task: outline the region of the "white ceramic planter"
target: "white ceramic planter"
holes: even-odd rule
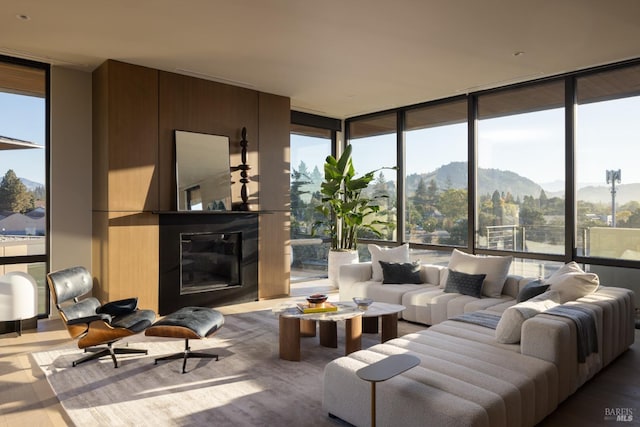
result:
[[[339,288],[338,277],[339,269],[341,265],[346,264],[353,264],[359,262],[359,258],[357,250],[349,251],[333,251],[333,250],[329,252],[328,261],[328,278],[330,283],[337,288]]]

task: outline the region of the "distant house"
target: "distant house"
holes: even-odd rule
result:
[[[36,208],[26,213],[25,215],[31,218],[35,219],[44,217],[46,215],[46,211],[44,207],[36,207]]]
[[[27,235],[32,236],[41,235],[41,236],[45,234],[45,217],[33,218],[20,213],[14,213],[0,219],[0,233],[4,235]]]

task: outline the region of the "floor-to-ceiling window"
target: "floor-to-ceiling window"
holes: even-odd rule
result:
[[[47,144],[48,112],[47,94],[48,78],[48,66],[31,62],[0,57],[0,275],[12,271],[25,271],[35,278],[39,285],[38,304],[40,316],[49,314],[49,296],[45,279],[47,268],[47,165],[46,148]]]
[[[321,203],[320,185],[324,177],[323,167],[326,157],[335,152],[336,128],[341,125],[338,121],[293,111],[290,139],[290,197],[291,225],[290,229],[291,243],[291,281],[296,282],[313,279],[327,277],[327,260],[329,249],[329,243],[324,235],[313,233],[313,224],[322,216],[315,210]]]
[[[563,255],[565,251],[565,108],[564,79],[559,79],[551,82],[535,84],[478,95],[477,105],[477,127],[476,248],[515,252]],[[523,261],[519,273],[527,275],[544,275],[544,267],[540,263]]]
[[[426,244],[432,247],[443,246],[444,251],[434,250],[421,250],[414,246],[412,253],[424,262],[447,264],[449,256],[447,246],[468,247],[468,143],[467,98],[410,109],[405,112],[404,121],[405,172],[404,211],[405,225],[404,229],[405,241],[416,244]]]
[[[375,217],[369,217],[365,220],[372,222],[377,220],[388,224],[377,229],[379,234],[361,228],[359,239],[396,242],[397,238],[397,225],[398,221],[397,212],[397,172],[394,168],[398,167],[397,152],[397,114],[395,113],[384,114],[358,120],[350,123],[348,137],[353,149],[352,156],[356,176],[361,176],[372,171],[376,171],[376,178],[363,193],[367,198],[374,199],[381,208]],[[360,259],[365,261],[370,256],[365,247],[359,247]]]
[[[504,255],[511,253],[517,261],[511,273],[546,276],[565,261],[576,260],[591,268],[617,268],[616,272],[609,272],[608,283],[623,284],[616,278],[624,268],[626,274],[640,265],[640,236],[634,234],[640,227],[640,193],[635,193],[635,186],[640,186],[635,148],[640,140],[637,122],[640,111],[640,62],[636,60],[539,80],[347,119],[344,126],[353,147],[354,163],[363,170],[394,164],[400,168],[394,186],[396,200],[389,203],[397,223],[398,233],[389,234],[386,240],[391,245],[410,242],[414,256],[419,251],[421,260],[441,262],[444,254],[456,247],[475,253]]]
[[[640,168],[637,163],[640,158],[640,129],[638,122],[640,115],[640,65],[588,74],[576,79],[576,202],[577,206],[576,223],[576,253],[581,256],[629,260],[640,260]]]
[[[466,247],[468,232],[468,184],[467,101],[465,99],[409,110],[405,113],[405,149],[406,153],[405,168],[405,240],[409,242]]]

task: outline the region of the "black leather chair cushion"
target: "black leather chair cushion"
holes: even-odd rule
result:
[[[108,321],[110,320],[110,316],[98,316],[97,310],[100,306],[100,302],[96,298],[90,297],[71,305],[65,306],[60,309],[66,317],[69,323],[76,320],[85,319],[92,317],[97,317],[94,319],[89,319],[87,321],[97,320],[102,318]],[[79,321],[74,323],[80,323]],[[86,322],[87,320],[82,320]]]
[[[141,332],[150,326],[155,319],[155,312],[151,310],[136,310],[130,313],[113,317],[110,326],[128,329],[136,333]]]
[[[190,329],[201,338],[207,337],[212,334],[224,324],[224,316],[219,312],[213,309],[204,307],[184,307],[156,322],[153,326],[178,326]]]

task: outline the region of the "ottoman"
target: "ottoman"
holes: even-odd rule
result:
[[[146,329],[145,336],[153,336],[175,338],[183,338],[185,341],[185,349],[183,352],[161,357],[154,360],[156,365],[158,361],[165,360],[183,359],[182,373],[186,373],[186,365],[187,359],[191,357],[198,358],[214,358],[218,361],[218,355],[198,352],[192,352],[189,345],[189,339],[202,339],[211,336],[219,330],[224,325],[224,316],[219,312],[213,309],[204,307],[184,307],[173,313],[162,318]]]

